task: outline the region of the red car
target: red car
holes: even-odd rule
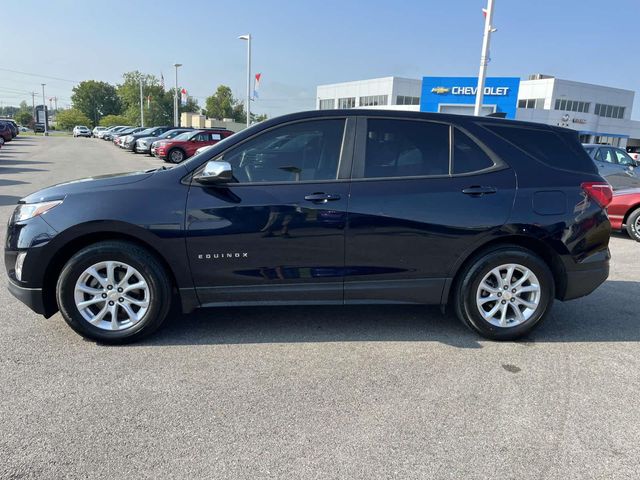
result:
[[[212,145],[233,134],[235,132],[225,129],[197,130],[186,132],[168,140],[162,140],[154,143],[152,153],[159,158],[172,163],[180,163],[184,160],[194,155],[197,149],[204,146]]]
[[[640,242],[640,189],[628,189],[622,190],[614,191],[613,199],[607,208],[608,213],[613,230],[621,230],[625,227],[630,237],[639,242]]]

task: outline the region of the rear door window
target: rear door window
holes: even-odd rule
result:
[[[449,125],[435,122],[393,119],[369,119],[367,123],[367,129],[365,153],[364,178],[427,176],[449,175]]]
[[[481,146],[464,132],[455,127],[453,135],[453,163],[452,170],[453,174],[460,174],[476,172],[492,168],[495,164],[488,154]]]

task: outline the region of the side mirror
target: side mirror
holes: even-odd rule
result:
[[[221,161],[209,160],[202,171],[198,175],[194,176],[194,180],[203,184],[211,184],[229,182],[233,180],[233,174],[231,165],[227,162]]]

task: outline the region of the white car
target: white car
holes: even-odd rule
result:
[[[92,130],[92,135],[94,138],[98,137],[99,139],[99,133],[107,129],[107,127],[97,126]]]
[[[196,150],[194,155],[196,155],[208,150],[215,146],[216,145],[208,145],[201,147]]]
[[[75,126],[73,130],[73,136],[75,137],[79,137],[83,136],[85,137],[89,137],[93,136],[91,131],[88,127],[84,126]]]

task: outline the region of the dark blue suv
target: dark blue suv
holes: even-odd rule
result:
[[[589,294],[608,277],[610,224],[604,209],[611,199],[611,188],[602,178],[573,131],[543,125],[489,118],[424,113],[365,110],[336,110],[297,113],[265,121],[220,142],[210,149],[175,167],[71,182],[47,188],[22,199],[10,219],[4,255],[11,293],[47,318],[59,310],[70,326],[83,336],[112,344],[132,341],[156,330],[164,320],[174,298],[185,313],[200,307],[242,305],[339,304],[385,303],[451,305],[464,323],[489,339],[513,339],[527,333],[545,317],[555,299],[568,300]]]

